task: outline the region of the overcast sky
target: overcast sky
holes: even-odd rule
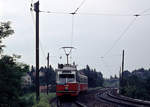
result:
[[[123,48],[125,51],[125,68],[131,71],[142,67],[146,68],[150,67],[150,27],[150,0],[86,0],[81,7],[74,16],[74,23],[73,36],[72,33],[72,15],[68,14],[40,13],[40,65],[46,65],[46,60],[47,52],[50,52],[50,63],[56,68],[58,63],[65,63],[66,61],[63,50],[60,49],[60,47],[65,46],[71,46],[71,43],[76,48],[72,53],[70,60],[75,61],[79,69],[84,67],[88,64],[91,68],[95,68],[103,73],[104,77],[108,77],[111,75],[118,74],[121,64],[121,55]],[[0,0],[0,21],[11,21],[13,29],[15,30],[15,34],[3,41],[7,46],[4,52],[10,55],[14,53],[17,54],[22,55],[21,61],[27,64],[35,65],[35,35],[34,33],[35,29],[34,20],[35,22],[34,12],[30,12],[30,8],[31,0]],[[40,0],[40,10],[42,11],[61,12],[70,13],[75,11],[81,4],[82,0]],[[109,50],[118,38],[119,40],[110,51]],[[135,19],[135,14],[142,14]],[[127,31],[126,30],[130,23],[131,25]],[[93,14],[84,14],[82,13],[95,13]],[[63,56],[62,60],[59,59],[60,56]],[[119,38],[122,35],[120,39]]]

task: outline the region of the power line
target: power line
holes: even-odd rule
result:
[[[70,14],[72,13],[62,12],[58,12],[46,11],[41,11],[40,9],[40,12],[44,13],[57,14]]]
[[[138,16],[135,16],[135,17],[129,24],[125,29],[116,40],[113,44],[103,56],[104,57],[111,51],[120,40],[127,32],[134,23],[136,20]]]
[[[74,30],[74,15],[72,15],[72,24],[71,28],[72,26],[71,33],[71,46],[73,46],[73,42]]]
[[[146,16],[150,15],[150,14],[127,14],[113,13],[92,13],[84,12],[76,13],[72,12],[74,13],[64,12],[59,12],[45,11],[39,11],[43,13],[54,14],[59,14],[70,15],[74,14],[79,15],[87,15],[100,16],[120,16],[124,17],[131,16],[138,16],[136,15],[141,16]]]
[[[72,14],[76,14],[77,12],[85,2],[87,0],[83,0],[81,3]]]
[[[64,12],[57,12],[45,11],[41,11],[39,12],[48,13],[61,14],[73,14],[71,15],[77,14],[78,9],[79,10],[86,0],[83,0],[80,5],[76,8],[74,12],[70,13]]]
[[[84,12],[80,13],[77,14],[81,15],[93,15],[98,16],[96,15],[105,16],[134,16],[134,14],[124,14],[114,13],[116,14],[108,13],[91,13]]]

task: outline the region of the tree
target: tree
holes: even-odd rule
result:
[[[149,92],[150,88],[150,84],[149,86],[150,80],[150,71],[148,70],[146,70],[142,68],[141,69],[135,70],[131,73],[128,71],[123,72],[123,75],[121,89],[121,94],[125,95],[129,97],[141,99],[146,100],[150,100],[150,90]]]
[[[5,46],[5,45],[2,44],[2,40],[7,37],[13,34],[14,33],[14,29],[13,31],[10,26],[10,22],[1,22],[0,25],[0,56],[1,54],[0,61],[0,106],[5,107],[22,107],[21,103],[22,103],[20,96],[22,92],[21,86],[22,84],[22,77],[25,73],[25,72],[29,71],[29,66],[28,66],[25,64],[24,64],[17,62],[17,59],[21,57],[17,55],[10,56],[6,55],[1,55]]]
[[[79,72],[86,75],[88,78],[88,86],[91,87],[95,87],[102,86],[104,81],[103,76],[101,72],[97,72],[95,68],[94,71],[92,68],[91,70],[88,64],[85,69],[80,70]]]
[[[25,74],[25,72],[29,71],[29,67],[27,65],[20,63],[16,62],[16,59],[14,57],[6,56],[7,55],[3,56],[2,57],[0,60],[0,87],[1,85],[0,90],[0,104],[7,104],[7,106],[12,107],[17,107],[18,104],[18,107],[19,107],[19,102],[20,104],[19,96],[20,96],[22,92],[21,87],[22,81],[21,77]]]
[[[1,54],[3,50],[3,46],[4,47],[6,46],[2,44],[2,39],[3,39],[13,34],[14,32],[14,31],[10,26],[10,22],[9,21],[7,22],[1,22],[0,25],[0,54]]]

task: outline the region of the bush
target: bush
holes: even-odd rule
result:
[[[21,103],[20,101],[20,106],[23,107],[30,107],[34,104],[35,100],[34,102],[35,97],[34,99],[35,95],[33,94],[28,94],[26,95],[22,96],[24,97],[20,97]]]

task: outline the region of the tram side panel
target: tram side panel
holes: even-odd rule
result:
[[[88,89],[88,80],[87,76],[81,75],[83,74],[76,74],[78,75],[77,78],[78,81],[80,85],[80,92],[83,91],[87,91]]]
[[[61,85],[57,84],[56,89],[56,95],[59,96],[68,95],[73,96],[77,96],[79,93],[79,88],[77,87],[80,87],[78,83],[68,83],[64,85]]]

